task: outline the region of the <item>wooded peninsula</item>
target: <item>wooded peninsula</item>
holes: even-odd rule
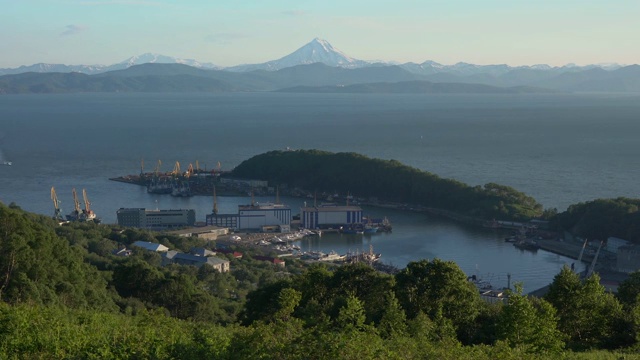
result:
[[[395,160],[374,159],[355,153],[334,153],[316,150],[297,150],[293,151],[272,151],[255,156],[243,162],[232,171],[231,175],[235,177],[268,180],[270,184],[285,184],[289,187],[297,187],[309,190],[348,193],[365,198],[374,197],[380,200],[421,206],[432,209],[442,210],[481,221],[498,220],[527,221],[533,219],[549,220],[551,229],[558,231],[568,231],[578,236],[594,239],[604,240],[612,236],[635,242],[640,242],[640,199],[619,198],[613,199],[600,199],[572,205],[561,214],[555,209],[546,209],[533,198],[511,187],[492,183],[481,186],[470,186],[459,181],[442,178],[434,174],[405,165]]]

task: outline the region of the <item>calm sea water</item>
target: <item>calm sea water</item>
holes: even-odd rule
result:
[[[55,185],[65,213],[71,209],[71,188],[86,188],[94,210],[107,222],[115,222],[115,211],[121,207],[195,208],[200,221],[211,208],[211,197],[181,199],[147,194],[144,188],[108,181],[109,177],[140,172],[140,159],[144,159],[148,171],[161,158],[164,170],[170,170],[176,160],[185,166],[198,160],[201,167],[211,168],[219,161],[225,170],[256,154],[285,147],[357,152],[376,158],[395,159],[412,166],[474,185],[492,182],[508,185],[533,196],[545,206],[563,210],[570,204],[602,197],[638,196],[636,180],[640,177],[640,96],[608,95],[365,95],[243,93],[218,95],[200,94],[95,94],[0,96],[0,161],[13,161],[13,166],[0,166],[0,202],[15,202],[27,210],[44,214],[53,213],[48,189]],[[441,219],[380,209],[365,209],[373,215],[387,215],[395,224],[393,234],[368,237],[324,237],[319,240],[306,240],[305,247],[341,251],[367,249],[371,242],[386,261],[401,266],[412,260],[437,257],[455,261],[468,273],[477,273],[505,286],[507,273],[513,274],[512,281],[524,281],[527,291],[546,284],[568,259],[544,252],[521,252],[503,241],[504,234],[461,226]],[[247,198],[221,198],[221,211],[232,212]],[[294,208],[300,205],[299,199],[287,199]]]

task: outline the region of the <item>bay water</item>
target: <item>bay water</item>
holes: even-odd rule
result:
[[[637,180],[640,176],[640,96],[619,94],[429,95],[239,93],[233,94],[115,94],[9,95],[0,96],[0,163],[11,160],[12,166],[0,165],[0,201],[6,204],[14,202],[26,210],[47,215],[54,213],[49,191],[54,185],[66,214],[72,209],[71,188],[86,189],[94,210],[106,223],[116,223],[115,211],[121,207],[140,207],[165,209],[194,208],[199,221],[212,211],[212,197],[200,196],[185,198],[146,194],[145,188],[107,180],[111,177],[140,173],[141,158],[148,172],[162,159],[162,171],[171,170],[176,160],[184,167],[197,160],[202,168],[214,168],[219,161],[225,171],[256,154],[288,148],[360,153],[371,157],[396,160],[443,177],[456,179],[474,186],[492,182],[511,186],[532,196],[546,206],[564,210],[572,203],[620,196],[637,197]],[[394,224],[393,233],[358,237],[339,235],[303,240],[303,248],[342,251],[368,250],[370,243],[385,261],[403,268],[411,260],[439,258],[456,261],[465,272],[478,275],[498,286],[506,286],[508,273],[513,281],[523,282],[526,292],[548,284],[563,265],[573,261],[541,250],[536,252],[520,251],[504,241],[504,233],[470,227],[427,215],[386,209],[364,208],[366,214],[388,217]],[[249,203],[248,197],[219,197],[220,212],[237,212],[237,205]],[[304,199],[285,199],[295,212]],[[264,202],[275,199],[259,198]]]

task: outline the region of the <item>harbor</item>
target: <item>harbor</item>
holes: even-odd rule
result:
[[[507,287],[509,282],[507,278],[510,273],[514,282],[523,282],[526,291],[534,291],[549,284],[563,266],[573,266],[581,271],[587,268],[587,262],[576,264],[572,246],[555,246],[557,234],[538,231],[526,234],[517,242],[504,241],[511,233],[521,231],[523,223],[499,221],[490,223],[466,217],[460,219],[454,214],[415,205],[382,202],[376,199],[364,199],[348,194],[326,193],[312,193],[301,189],[271,188],[257,180],[240,180],[228,179],[223,183],[220,178],[209,176],[210,184],[200,188],[211,189],[211,194],[192,192],[196,196],[182,200],[191,203],[210,199],[205,224],[213,225],[213,209],[220,208],[215,218],[230,224],[239,221],[241,212],[272,206],[275,197],[277,204],[280,191],[286,195],[283,203],[299,205],[288,206],[292,209],[291,233],[299,228],[313,230],[322,236],[306,236],[295,240],[298,249],[271,242],[274,236],[270,232],[278,229],[263,229],[256,232],[239,232],[236,236],[243,239],[241,243],[286,257],[306,255],[306,261],[341,261],[350,253],[366,253],[370,246],[375,246],[376,252],[380,254],[378,264],[383,264],[393,270],[402,267],[409,261],[438,257],[447,260],[453,260],[468,274],[481,274],[497,288]],[[502,266],[502,271],[496,272],[496,264],[487,264],[484,258],[478,258],[469,263],[463,263],[455,252],[447,254],[424,247],[416,252],[427,255],[416,259],[411,249],[412,245],[389,239],[403,236],[403,229],[396,226],[396,219],[403,219],[409,216],[417,219],[404,225],[410,228],[419,227],[425,218],[450,224],[452,232],[442,237],[454,236],[461,227],[473,233],[480,233],[483,238],[489,237],[501,242],[499,249],[510,252],[499,261],[509,263],[516,259],[546,257],[556,264],[551,268],[528,267],[526,263],[514,261],[512,267]],[[238,199],[238,211],[223,211],[221,204],[230,198]],[[145,188],[140,181],[154,175],[138,176],[119,177],[130,180],[122,181]],[[379,231],[383,222],[390,218],[394,221],[393,232]],[[340,211],[345,218],[340,221],[332,221],[331,211]],[[375,221],[376,232],[364,233],[369,223]],[[148,196],[159,199],[168,195],[149,192],[147,187]],[[481,249],[478,254],[484,253],[488,250],[497,250],[490,245]],[[212,196],[214,191],[219,194],[241,194],[241,196]],[[358,225],[347,225],[347,212],[351,218]],[[547,278],[546,282],[541,282],[538,276],[545,273],[541,278]],[[362,214],[360,208],[366,210],[367,216]],[[424,238],[424,242],[429,243],[432,239]],[[299,208],[299,219],[295,215]],[[489,260],[493,255],[486,255]],[[200,212],[198,218],[203,218]]]

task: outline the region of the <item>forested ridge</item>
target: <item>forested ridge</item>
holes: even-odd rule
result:
[[[456,212],[464,215],[486,219],[522,220],[534,218],[543,215],[543,206],[531,197],[510,187],[492,183],[473,187],[455,180],[441,178],[434,174],[405,165],[395,160],[372,159],[355,153],[333,153],[315,150],[297,150],[295,151],[271,151],[251,158],[243,162],[232,171],[233,176],[267,180],[274,184],[281,184],[311,190],[350,193],[359,197],[375,197],[381,200],[413,204]]]
[[[605,291],[596,275],[584,281],[566,267],[556,277],[545,299],[526,297],[517,286],[506,304],[490,304],[481,300],[478,292],[455,263],[436,259],[413,262],[395,276],[380,273],[363,264],[345,265],[331,269],[321,265],[310,266],[288,259],[286,269],[276,269],[270,263],[254,261],[248,248],[242,260],[230,257],[232,272],[221,274],[206,265],[199,268],[179,265],[160,266],[159,255],[138,249],[129,257],[122,258],[111,255],[112,250],[139,240],[159,242],[179,251],[205,245],[195,238],[178,238],[166,234],[85,223],[58,226],[52,219],[0,204],[0,358],[189,359],[501,359],[612,359],[637,357],[640,328],[640,272],[621,285],[618,298]]]

